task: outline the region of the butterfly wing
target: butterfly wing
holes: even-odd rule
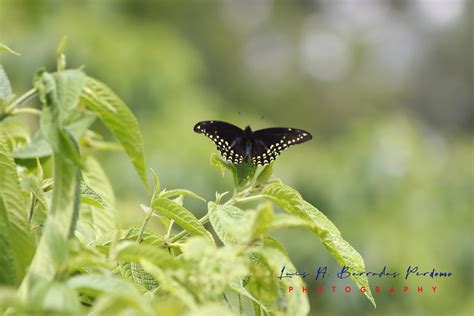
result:
[[[252,145],[252,157],[251,159],[254,164],[261,165],[265,165],[270,163],[284,150],[294,145],[306,142],[312,139],[312,135],[308,132],[300,129],[290,128],[268,128],[255,131],[253,134],[254,138],[254,142]]]
[[[243,162],[245,155],[245,144],[243,130],[232,124],[221,121],[200,121],[194,127],[194,131],[197,133],[202,133],[213,141],[216,145],[218,150],[225,159],[236,164]]]

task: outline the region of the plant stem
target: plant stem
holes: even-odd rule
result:
[[[41,113],[41,111],[37,109],[31,108],[22,108],[20,109],[14,109],[11,113],[12,115],[17,114],[27,114],[40,115]]]
[[[142,223],[139,234],[137,237],[137,238],[136,242],[139,243],[141,242],[144,232],[144,230],[148,222],[153,214],[154,210],[152,208],[148,207],[148,211],[143,223]]]
[[[8,114],[12,112],[14,108],[22,104],[32,97],[37,93],[36,90],[36,88],[32,88],[13,102],[6,108],[5,113],[7,113]]]

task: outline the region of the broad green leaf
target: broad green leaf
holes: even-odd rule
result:
[[[245,212],[241,209],[235,206],[229,205],[217,205],[213,202],[208,202],[208,208],[209,220],[219,238],[225,245],[246,244],[251,242],[258,238],[266,232],[271,223],[272,212],[271,209],[262,207],[256,211],[252,210],[246,210]]]
[[[245,297],[252,301],[254,303],[266,313],[268,314],[268,311],[265,305],[261,301],[256,298],[239,282],[231,282],[228,288],[237,293],[243,297]]]
[[[21,192],[15,163],[10,155],[10,151],[5,141],[4,134],[0,128],[0,242],[1,246],[0,257],[0,283],[16,285],[22,278],[25,272],[32,259],[35,247],[31,232],[28,225],[27,210],[23,196]]]
[[[257,185],[262,185],[266,183],[267,183],[273,172],[273,164],[267,164],[259,174],[257,177],[256,182]]]
[[[81,182],[80,188],[81,192],[81,202],[87,204],[91,205],[104,210],[112,211],[111,207],[100,194],[95,191],[94,189],[84,182]]]
[[[53,280],[60,263],[68,254],[67,239],[73,236],[79,214],[80,198],[80,171],[78,167],[81,164],[77,145],[71,135],[64,128],[64,120],[71,116],[72,110],[76,105],[83,83],[79,82],[81,76],[74,72],[65,71],[52,75],[45,72],[40,73],[35,83],[42,106],[42,113],[40,127],[54,151],[53,157],[54,163],[54,184],[52,201],[42,236],[39,242],[37,251],[29,268],[27,276],[23,281],[20,289],[20,293],[24,299],[28,296],[28,289],[35,275],[39,275],[46,280]]]
[[[99,239],[104,234],[114,229],[115,227],[115,212],[107,201],[93,188],[84,181],[81,184],[81,194],[80,198],[82,203],[77,229],[85,236],[88,242]]]
[[[213,241],[212,235],[208,232],[195,216],[188,210],[182,206],[175,202],[164,198],[156,198],[152,204],[152,208],[156,211],[172,219],[181,227],[190,234],[194,236],[197,235],[203,236]]]
[[[280,293],[277,302],[278,310],[283,311],[285,315],[308,315],[310,308],[307,295],[300,290],[305,285],[303,281],[300,277],[295,277],[290,279],[284,278],[286,279],[279,280],[280,288]],[[276,248],[266,246],[261,248],[259,252],[263,257],[273,273],[273,277],[277,278],[283,266],[287,266],[288,270],[295,271],[296,270],[290,259],[283,253]],[[294,288],[293,292],[289,293],[289,286]]]
[[[306,227],[312,229],[315,225],[310,221],[306,219],[288,214],[274,214],[270,225],[269,230],[275,230],[285,228]]]
[[[272,206],[270,205],[262,205],[257,211],[254,218],[251,226],[250,233],[252,237],[252,240],[261,236],[267,233],[271,226],[272,220],[274,216]]]
[[[238,188],[242,188],[252,180],[255,174],[257,167],[251,163],[244,163],[237,165],[231,163],[223,160],[216,154],[214,152],[210,157],[211,165],[217,168],[224,174],[225,170],[230,171],[233,177],[234,185]]]
[[[183,258],[189,268],[185,270],[185,274],[175,274],[175,277],[182,283],[187,283],[189,289],[193,291],[194,295],[199,298],[199,302],[212,301],[221,298],[229,283],[234,282],[242,278],[248,274],[247,257],[241,256],[240,247],[226,246],[218,248],[206,239],[201,237],[191,237],[185,244],[183,250]]]
[[[158,283],[156,279],[150,274],[146,272],[140,264],[132,262],[131,265],[131,274],[133,279],[135,283],[139,284],[144,287],[148,290],[152,290],[158,287]]]
[[[14,117],[9,117],[0,122],[1,128],[2,129],[8,146],[12,150],[29,142],[30,140],[29,131],[27,127],[23,121]]]
[[[115,208],[115,197],[113,189],[111,184],[105,172],[98,161],[94,157],[90,155],[85,155],[84,158],[85,169],[81,172],[85,183],[89,186],[102,197],[107,204],[113,209]]]
[[[0,54],[3,51],[10,53],[14,55],[20,55],[20,54],[10,48],[6,45],[2,43],[0,43]]]
[[[10,82],[6,73],[3,67],[0,63],[0,105],[4,102],[10,99],[11,95],[12,95],[12,91],[11,87]]]
[[[60,116],[60,120],[64,122],[71,115],[73,110],[77,107],[79,99],[86,81],[86,76],[83,71],[79,70],[66,70],[57,72],[52,75],[55,81],[56,85],[56,96],[58,105],[61,109]]]
[[[187,306],[191,309],[195,309],[197,306],[196,298],[193,296],[192,292],[188,290],[185,286],[172,277],[170,273],[157,266],[153,264],[147,259],[142,259],[141,262],[142,267],[158,281],[160,285],[160,290],[164,291],[172,295],[181,301]]]
[[[273,183],[264,188],[263,193],[265,197],[281,207],[291,214],[313,223],[312,231],[319,237],[323,244],[333,256],[340,265],[349,267],[349,271],[356,272],[361,272],[366,271],[364,261],[360,254],[346,241],[342,237],[340,232],[328,218],[316,208],[302,199],[301,195],[295,190],[287,186],[280,183]],[[375,307],[375,301],[370,291],[367,276],[353,276],[352,278],[358,287],[363,287],[367,288],[365,295]]]
[[[213,202],[208,202],[208,208],[209,220],[215,232],[224,245],[239,244],[244,243],[243,239],[248,239],[250,233],[249,224],[245,215],[244,211],[234,206],[216,204]]]
[[[17,148],[16,149],[13,154],[14,158],[23,159],[40,158],[52,155],[53,151],[51,146],[48,141],[40,130],[38,130],[33,135],[30,142],[24,146]],[[92,125],[96,118],[94,113],[87,111],[83,111],[76,114],[74,118],[69,118],[64,128],[68,132],[72,135],[76,142],[78,142],[90,126]]]
[[[135,226],[128,229],[121,229],[119,230],[115,229],[105,233],[98,238],[95,244],[98,246],[106,246],[111,244],[114,240],[119,241],[125,240],[132,241],[136,241],[139,235],[141,228],[140,226]],[[164,237],[155,231],[151,230],[145,228],[142,238],[141,245],[156,245],[158,246],[164,243]]]
[[[123,146],[129,157],[132,161],[136,169],[146,188],[149,188],[147,180],[142,136],[139,129],[138,123],[133,114],[121,99],[107,86],[101,82],[89,77],[87,80],[85,88],[80,101],[88,108],[96,113],[97,115],[112,132]]]
[[[237,187],[243,187],[253,180],[253,178],[257,169],[257,166],[252,163],[248,162],[249,163],[244,163],[236,165],[236,167]]]
[[[183,189],[172,189],[174,190],[165,191],[159,194],[159,197],[164,198],[171,198],[179,196],[188,196],[193,197],[200,200],[205,202],[206,200],[197,194],[189,190]]]
[[[115,277],[98,274],[88,274],[86,275],[81,275],[70,278],[66,283],[69,287],[86,294],[96,296],[102,293],[106,295],[118,296],[125,301],[131,306],[139,310],[146,315],[154,315],[153,310],[151,306],[132,284],[124,280]]]
[[[117,254],[117,258],[123,261],[137,262],[141,262],[141,260],[147,260],[156,266],[165,269],[176,269],[180,267],[179,263],[176,259],[172,258],[168,252],[162,248],[155,246],[133,243],[129,243],[122,246],[119,250]]]
[[[80,315],[80,305],[77,297],[75,292],[70,288],[66,284],[57,282],[49,283],[47,287],[42,294],[42,299],[40,303],[40,307],[45,313],[71,315]]]

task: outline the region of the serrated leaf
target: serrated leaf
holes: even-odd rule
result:
[[[234,206],[216,204],[213,202],[208,202],[208,208],[209,220],[215,232],[224,245],[240,244],[244,243],[243,239],[247,239],[250,233],[248,223],[245,218],[244,211]]]
[[[81,202],[106,210],[112,211],[111,207],[100,194],[95,191],[94,189],[84,182],[81,182],[80,186],[81,196]]]
[[[85,92],[82,96],[81,100],[87,108],[95,112],[98,116],[111,131],[120,142],[124,148],[134,165],[136,170],[147,189],[149,188],[147,179],[142,136],[139,129],[138,123],[133,114],[121,99],[107,86],[103,83],[92,78],[88,77],[86,84]]]
[[[0,128],[0,242],[2,251],[0,251],[0,283],[15,285],[22,279],[26,270],[32,259],[35,247],[32,235],[29,229],[25,202],[21,192],[15,163],[10,155],[10,151],[5,141],[4,134]]]
[[[187,306],[191,309],[197,308],[197,303],[195,298],[189,290],[175,279],[166,271],[159,267],[153,264],[147,259],[142,259],[141,262],[142,267],[149,273],[158,281],[160,285],[160,289],[172,295],[181,301]]]
[[[156,211],[172,219],[181,227],[190,234],[194,236],[203,236],[212,241],[213,241],[212,235],[208,232],[195,216],[188,210],[182,206],[175,202],[164,198],[156,198],[152,204],[152,208]]]
[[[164,198],[169,198],[167,199],[173,198],[179,196],[188,196],[193,197],[200,200],[205,202],[206,200],[202,197],[195,193],[189,190],[183,189],[175,189],[171,190],[160,193],[159,197]]]
[[[106,174],[99,162],[91,155],[85,155],[84,158],[85,169],[82,172],[83,178],[86,184],[88,185],[103,198],[106,203],[113,209],[115,208],[115,197],[113,189],[109,179]]]
[[[158,267],[165,269],[176,269],[180,267],[180,265],[178,261],[171,257],[169,253],[162,248],[156,246],[133,243],[125,244],[117,253],[117,258],[124,261],[139,262],[143,259],[147,260]]]
[[[20,54],[17,52],[13,50],[6,45],[2,43],[0,43],[0,52],[4,51],[12,54],[15,55],[19,56]]]
[[[233,282],[242,278],[249,273],[246,259],[240,255],[240,247],[226,246],[217,248],[203,237],[191,237],[185,244],[183,248],[183,258],[189,267],[184,274],[177,274],[175,275],[181,283],[186,283],[188,287],[194,294],[200,302],[213,301],[221,297],[230,282]]]
[[[2,65],[0,63],[0,104],[10,99],[12,92],[11,85],[7,75]],[[1,49],[1,45],[0,43],[0,47]]]
[[[328,218],[316,208],[302,199],[301,195],[295,190],[287,186],[280,183],[274,183],[267,186],[262,190],[265,197],[281,207],[291,214],[313,223],[312,231],[319,237],[323,244],[333,256],[340,265],[349,267],[349,271],[356,272],[362,272],[366,271],[364,261],[360,254],[346,241],[342,237],[340,232]],[[351,277],[358,287],[366,287],[365,295],[375,307],[375,302],[370,290],[367,277],[362,275],[358,276]]]
[[[30,141],[29,131],[27,127],[25,126],[24,122],[18,119],[13,117],[9,117],[0,122],[1,128],[4,134],[4,136],[8,146],[12,151],[19,146],[26,144]]]

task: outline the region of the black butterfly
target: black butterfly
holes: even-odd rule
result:
[[[312,139],[312,135],[304,130],[289,128],[270,128],[254,131],[248,126],[243,130],[236,126],[226,122],[220,121],[200,121],[194,127],[195,133],[203,133],[217,144],[217,148],[225,159],[235,164],[251,161],[255,165],[265,165],[271,163],[284,150],[293,145],[303,143]]]

